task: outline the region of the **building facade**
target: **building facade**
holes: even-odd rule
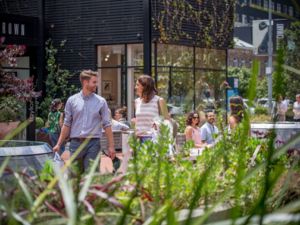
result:
[[[185,111],[205,107],[205,103],[212,99],[217,104],[221,105],[225,98],[224,92],[219,88],[226,78],[227,58],[227,48],[232,44],[233,16],[234,10],[230,0],[218,1],[214,3],[208,0],[199,2],[195,0],[181,1],[174,1],[170,6],[169,1],[149,0],[124,0],[120,1],[100,0],[72,0],[52,1],[26,0],[22,1],[14,0],[5,0],[0,2],[1,8],[0,13],[38,18],[38,36],[43,44],[50,37],[58,47],[60,42],[64,41],[65,45],[63,49],[59,49],[58,60],[62,68],[70,70],[76,74],[69,82],[74,84],[79,85],[78,75],[81,70],[86,69],[98,70],[100,75],[98,92],[107,99],[110,106],[114,108],[124,105],[128,106],[129,117],[133,115],[134,86],[136,78],[143,73],[151,74],[155,79],[160,95],[166,99],[170,106],[183,107]],[[44,74],[39,75],[40,87],[47,76],[43,70]],[[207,19],[210,12],[213,20]]]
[[[246,42],[253,46],[252,60],[257,59],[260,63],[260,75],[265,75],[268,57],[268,28],[269,24],[268,20],[269,0],[239,0],[237,2],[235,14],[235,20],[234,37]],[[289,0],[274,0],[271,2],[272,24],[273,22],[272,32],[273,51],[275,55],[279,46],[279,42],[284,39],[284,30],[288,28],[291,23],[300,19],[300,5],[299,1]],[[244,65],[244,62],[249,61],[249,56],[252,54],[242,54],[246,51],[237,49],[230,53],[230,65]]]

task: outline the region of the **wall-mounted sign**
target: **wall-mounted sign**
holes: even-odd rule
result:
[[[38,30],[38,18],[34,17],[30,17],[17,15],[5,14],[1,14],[0,17],[0,37],[5,37],[5,44],[20,44],[33,45],[37,44]]]
[[[8,22],[2,22],[1,25],[1,34],[4,35],[8,35],[25,36],[25,24],[14,23]]]

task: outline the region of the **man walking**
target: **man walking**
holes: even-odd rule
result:
[[[84,171],[88,169],[91,160],[94,160],[100,152],[100,139],[102,135],[102,126],[105,131],[108,141],[109,146],[108,149],[108,154],[111,159],[114,159],[115,155],[113,136],[111,126],[109,110],[105,99],[95,93],[97,86],[98,76],[97,78],[98,73],[90,70],[83,70],[80,74],[80,81],[83,89],[78,93],[70,97],[69,98],[65,106],[65,117],[64,122],[59,139],[56,145],[54,146],[53,151],[57,152],[66,138],[70,136],[70,151],[71,156],[85,140],[88,139],[88,143],[82,150],[76,159],[82,160]]]
[[[201,127],[200,134],[202,143],[209,145],[207,146],[213,146],[211,145],[215,144],[215,138],[214,136],[218,134],[218,128],[214,125],[215,121],[215,114],[213,111],[210,111],[206,112],[206,118],[207,122]]]

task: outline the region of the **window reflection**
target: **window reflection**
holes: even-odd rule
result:
[[[196,73],[195,95],[196,99],[196,109],[206,111],[204,110],[212,109],[216,109],[225,106],[225,90],[222,85],[225,80],[226,80],[226,76],[225,72],[213,71],[207,71],[197,70]]]
[[[184,113],[196,109],[204,110],[209,107],[217,107],[223,104],[225,98],[225,94],[220,87],[225,79],[226,57],[226,51],[213,49],[195,48],[195,57],[194,54],[194,47],[176,45],[156,44],[157,48],[157,65],[156,69],[153,61],[155,49],[153,44],[153,48],[152,61],[153,59],[152,70],[153,76],[157,82],[156,84],[159,95],[167,101],[169,108],[175,107],[180,107]],[[103,91],[103,86],[98,86],[102,91],[102,95],[106,98],[112,107],[118,107],[126,104],[128,108],[128,114],[129,118],[134,114],[134,99],[137,98],[134,89],[137,78],[143,74],[143,44],[129,44],[127,45],[112,45],[98,46],[98,70],[101,76],[101,82],[106,84],[110,87]],[[194,65],[196,73],[194,78]],[[127,52],[127,56],[125,58],[125,52]],[[194,58],[196,63],[194,64]]]

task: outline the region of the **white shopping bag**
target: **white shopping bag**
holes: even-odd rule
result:
[[[64,162],[61,158],[59,154],[56,152],[54,154],[53,163],[54,161],[54,166],[58,167],[56,168],[61,168],[64,164]]]

